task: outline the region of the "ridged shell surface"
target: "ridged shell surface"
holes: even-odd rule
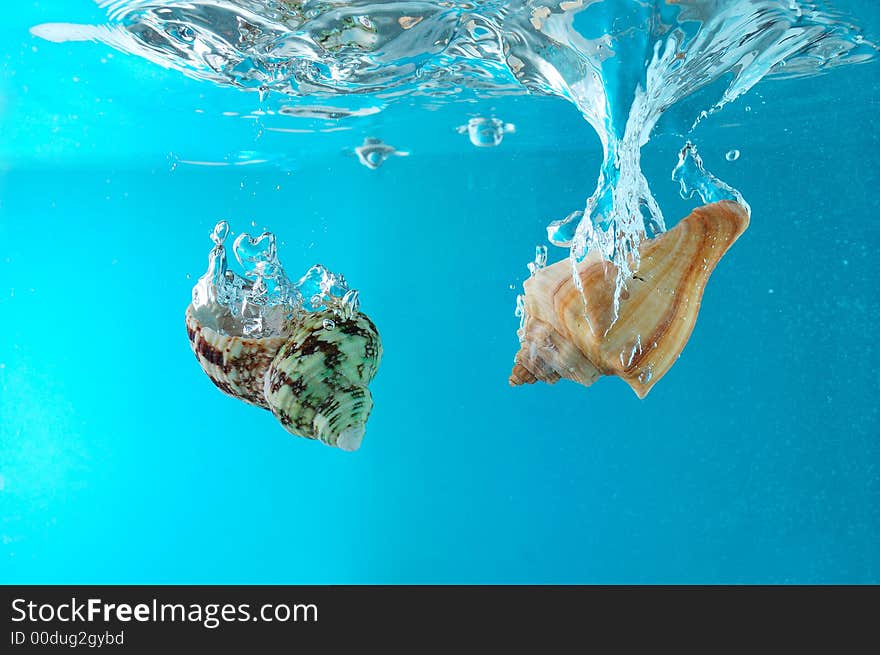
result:
[[[270,409],[264,397],[264,379],[272,361],[285,342],[286,337],[252,338],[226,335],[211,327],[217,323],[209,314],[212,310],[209,306],[196,310],[191,304],[186,311],[186,328],[191,347],[200,365],[211,381],[223,392],[251,404]]]
[[[293,330],[271,364],[265,379],[264,396],[271,410],[286,429],[292,433],[347,450],[357,449],[363,436],[366,422],[373,405],[372,397],[367,386],[376,373],[381,358],[382,348],[377,330],[369,318],[359,313],[349,319],[342,319],[330,312],[315,312],[307,315]]]
[[[640,397],[644,397],[677,360],[693,329],[708,278],[723,255],[749,225],[749,215],[745,208],[728,200],[698,208],[671,230],[642,244],[639,267],[620,297],[618,315],[614,315],[616,268],[593,253],[579,263],[577,269],[583,293],[575,285],[571,261],[564,260],[539,271],[525,283],[525,318],[521,335],[521,347],[509,382],[513,385],[542,381],[550,383],[566,378],[588,386],[602,375],[616,375],[625,380]]]

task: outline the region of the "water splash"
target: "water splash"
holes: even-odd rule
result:
[[[548,254],[548,248],[544,245],[540,245],[536,247],[535,258],[533,261],[528,264],[528,269],[532,277],[537,271],[541,270],[547,266]]]
[[[242,271],[238,273],[229,268],[225,243],[229,234],[229,227],[227,221],[219,221],[210,235],[214,246],[210,252],[207,271],[198,281],[192,290],[192,304],[196,311],[210,310],[219,331],[232,336],[269,337],[288,333],[290,324],[305,312],[314,312],[329,309],[345,320],[352,317],[359,311],[358,292],[349,288],[343,276],[334,273],[320,265],[313,266],[296,283],[288,278],[278,258],[276,236],[268,231],[254,237],[246,233],[239,234],[232,245],[232,252]]]
[[[353,112],[413,95],[448,101],[491,95],[530,94],[560,97],[572,102],[598,134],[605,155],[596,187],[582,212],[551,224],[547,231],[552,243],[568,247],[573,264],[595,251],[616,265],[619,292],[637,267],[640,241],[665,229],[664,217],[640,168],[641,151],[661,116],[677,103],[700,90],[713,90],[691,128],[768,77],[787,78],[818,74],[843,64],[864,62],[876,56],[877,47],[865,38],[852,19],[832,7],[831,0],[573,0],[551,5],[536,0],[449,2],[404,2],[281,0],[101,0],[109,14],[109,24],[96,26],[55,23],[35,26],[32,33],[52,41],[96,40],[200,79],[255,92],[265,99],[272,92],[292,97],[346,97]],[[361,162],[374,169],[385,159],[376,151]],[[352,98],[366,98],[360,108]]]
[[[679,183],[681,197],[685,199],[692,199],[695,193],[699,196],[703,204],[718,202],[724,200],[728,200],[736,202],[750,211],[749,205],[739,191],[728,185],[707,171],[695,145],[689,141],[680,153],[678,163],[672,172],[672,180]]]

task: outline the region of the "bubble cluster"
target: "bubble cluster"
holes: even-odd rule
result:
[[[303,312],[332,311],[341,318],[352,318],[359,311],[358,292],[349,288],[345,278],[320,265],[313,266],[296,282],[288,278],[278,258],[276,236],[269,231],[256,236],[241,232],[230,247],[242,273],[236,272],[229,268],[225,243],[230,231],[227,221],[218,221],[209,236],[214,245],[209,254],[208,269],[193,288],[192,297],[194,309],[210,308],[225,320],[219,321],[219,327],[227,333],[258,337],[280,334]]]

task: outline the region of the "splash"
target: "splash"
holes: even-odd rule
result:
[[[343,276],[334,273],[320,265],[312,266],[296,283],[288,278],[278,258],[275,235],[267,231],[254,238],[246,233],[240,234],[232,244],[232,253],[244,272],[240,275],[229,267],[225,243],[229,233],[227,221],[219,221],[210,235],[214,245],[210,252],[207,271],[198,281],[192,291],[192,306],[199,315],[211,318],[210,324],[222,334],[257,338],[277,336],[288,333],[291,324],[296,322],[306,313],[330,310],[344,320],[353,317],[359,310],[358,291],[349,288]]]
[[[727,200],[735,202],[746,208],[750,212],[750,207],[740,192],[722,181],[706,170],[694,143],[688,142],[680,153],[678,163],[672,172],[672,180],[679,183],[681,197],[685,199],[692,199],[695,193],[699,196],[703,204],[707,204]],[[737,158],[728,156],[728,161]]]
[[[825,1],[787,0],[574,0],[551,4],[538,1],[404,2],[277,0],[104,0],[110,23],[97,26],[57,23],[35,26],[32,33],[52,41],[94,40],[216,84],[257,92],[264,99],[271,91],[285,94],[289,114],[291,97],[361,97],[363,106],[352,100],[346,112],[355,114],[406,96],[427,96],[452,101],[475,96],[525,94],[561,97],[573,103],[597,133],[605,153],[596,188],[583,209],[547,227],[551,243],[569,248],[573,265],[594,251],[618,266],[617,295],[636,269],[641,240],[666,229],[663,214],[640,167],[641,152],[661,116],[685,98],[705,89],[704,110],[681,126],[682,133],[753,88],[762,78],[811,76],[844,64],[868,61],[877,51],[852,20]],[[694,149],[686,149],[682,177],[689,168],[702,169]],[[703,193],[713,196],[714,177],[703,175]]]

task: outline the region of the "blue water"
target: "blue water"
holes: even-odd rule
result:
[[[599,140],[569,103],[524,97],[429,106],[429,99],[405,101],[374,115],[331,123],[290,118],[289,127],[345,127],[326,133],[273,132],[242,116],[260,107],[258,97],[191,79],[95,43],[51,44],[29,35],[31,25],[52,20],[101,22],[106,14],[88,0],[44,0],[5,8],[0,35],[0,583],[880,583],[880,435],[876,274],[880,84],[876,60],[808,79],[767,81],[701,125],[692,136],[711,171],[742,192],[752,206],[752,225],[712,274],[695,331],[676,365],[643,402],[618,378],[603,378],[588,390],[568,382],[510,389],[507,380],[517,346],[515,298],[546,224],[584,206],[603,158]],[[236,232],[270,229],[278,235],[281,260],[293,275],[318,262],[344,274],[381,332],[386,354],[371,389],[376,403],[362,448],[353,455],[286,434],[271,415],[220,394],[196,365],[182,322],[193,284],[206,268],[210,229],[221,218]],[[662,132],[644,149],[644,170],[668,218],[684,216],[695,203],[681,199],[670,175],[683,139]],[[476,148],[454,129],[476,114],[495,115],[517,126],[498,148]],[[369,171],[348,151],[371,135],[410,153]],[[880,5],[853,2],[866,33],[880,35]],[[269,163],[215,168],[178,162],[234,160],[254,150]]]

